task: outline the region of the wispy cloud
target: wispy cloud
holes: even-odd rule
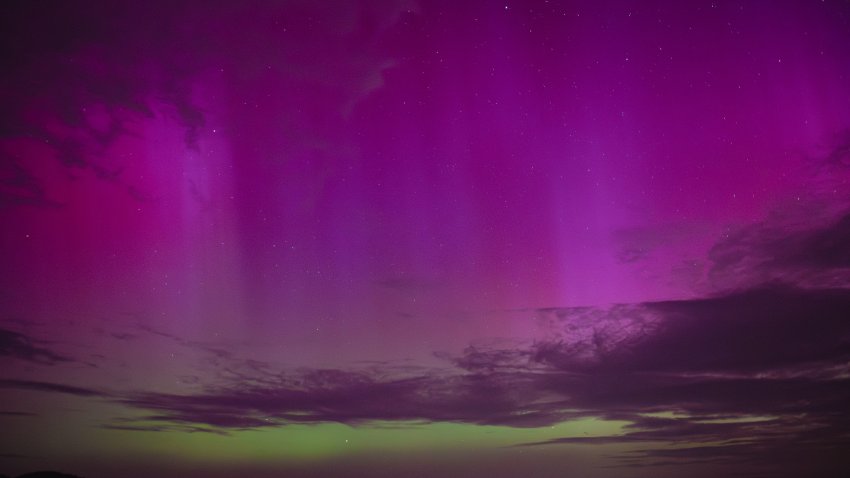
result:
[[[376,49],[376,35],[396,23],[403,12],[416,8],[413,1],[385,1],[380,9],[345,3],[332,7],[304,2],[180,3],[155,1],[140,3],[117,2],[106,6],[83,3],[59,6],[35,2],[4,4],[0,16],[0,44],[4,73],[0,79],[0,100],[5,108],[0,123],[0,206],[27,205],[58,206],[54,191],[46,190],[43,173],[46,161],[72,172],[122,184],[131,196],[145,201],[150,195],[121,176],[127,165],[119,158],[105,154],[118,138],[135,132],[139,122],[161,114],[183,125],[187,147],[197,148],[201,130],[208,121],[203,107],[193,98],[193,89],[211,72],[229,80],[237,90],[248,88],[264,75],[274,74],[282,84],[314,87],[335,98],[338,110],[328,114],[342,118],[358,101],[382,85],[381,72],[393,63]],[[39,160],[17,154],[15,148],[3,147],[9,142],[29,141],[53,152]],[[308,29],[286,22],[295,12],[319,19]],[[252,35],[231,27],[235,24],[253,24]],[[284,110],[272,121],[279,121],[292,112]],[[287,121],[294,129],[301,121]],[[275,48],[267,48],[269,41],[275,42]]]
[[[109,396],[104,392],[76,386],[47,382],[23,380],[2,379],[0,382],[0,388],[26,390],[55,393],[73,395],[84,397],[104,397]]]
[[[0,329],[0,357],[9,357],[47,365],[75,361],[71,358],[55,352],[39,344],[38,341],[20,333],[5,329]]]

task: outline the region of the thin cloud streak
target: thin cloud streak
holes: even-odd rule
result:
[[[37,345],[37,341],[23,334],[13,331],[5,329],[0,329],[0,358],[4,357],[15,358],[44,365],[54,365],[60,363],[73,362],[73,359],[64,355],[55,352],[43,346]]]

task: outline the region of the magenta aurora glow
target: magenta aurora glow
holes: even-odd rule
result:
[[[845,1],[415,1],[411,0],[103,2],[4,1],[0,23],[0,472],[12,475],[48,468],[87,477],[519,477],[850,477],[850,61],[850,5]]]

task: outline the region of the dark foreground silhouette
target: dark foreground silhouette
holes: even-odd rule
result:
[[[53,471],[38,471],[40,472],[35,472],[23,474],[18,476],[17,478],[83,478],[76,475],[61,473]],[[0,475],[0,478],[7,478],[6,475]]]

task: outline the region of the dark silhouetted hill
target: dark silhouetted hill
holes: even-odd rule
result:
[[[61,473],[53,471],[38,471],[40,472],[35,472],[23,474],[18,476],[17,478],[83,478],[76,475]],[[0,478],[5,478],[1,474]]]

